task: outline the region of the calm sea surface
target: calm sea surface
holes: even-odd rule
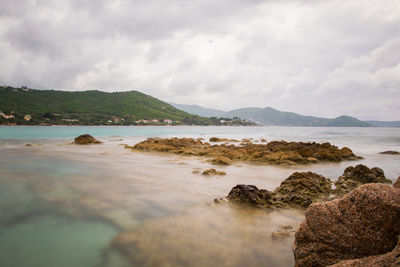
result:
[[[225,205],[213,205],[213,198],[226,196],[235,184],[245,183],[272,190],[294,171],[314,171],[334,180],[341,175],[346,167],[360,163],[372,167],[381,167],[389,179],[394,180],[400,175],[400,156],[378,154],[382,151],[391,150],[400,151],[400,128],[338,128],[294,127],[116,127],[109,126],[77,127],[4,127],[0,128],[0,266],[70,266],[98,266],[103,267],[136,266],[290,266],[294,263],[291,248],[294,236],[276,240],[271,237],[271,233],[278,230],[280,225],[291,225],[296,229],[303,219],[303,212],[292,210],[270,212],[238,209]],[[222,177],[206,177],[196,174],[193,170],[211,168],[210,164],[202,158],[132,152],[124,148],[123,144],[131,145],[146,138],[155,136],[164,137],[201,137],[205,139],[213,136],[239,139],[248,138],[274,140],[329,142],[340,147],[346,146],[365,159],[358,161],[289,167],[265,166],[237,163],[230,166],[217,168],[228,173]],[[88,133],[105,142],[101,145],[85,146],[70,145],[75,136]]]

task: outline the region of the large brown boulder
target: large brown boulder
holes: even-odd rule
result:
[[[296,267],[317,266],[327,266],[338,263],[344,260],[353,260],[387,253],[393,250],[397,244],[400,231],[400,189],[388,185],[375,183],[360,186],[340,199],[319,203],[312,204],[305,212],[305,220],[301,225],[295,236],[294,253]],[[346,266],[362,266],[360,265],[342,265]]]
[[[268,208],[272,205],[271,198],[271,193],[267,190],[263,189],[259,189],[253,185],[247,185],[242,184],[234,186],[227,197],[230,201],[236,204],[249,205],[255,207],[263,207]]]
[[[295,172],[282,182],[279,187],[274,190],[273,195],[274,206],[286,206],[303,208],[307,208],[310,204],[326,197],[330,194],[331,190],[331,181],[323,176],[316,173],[310,172]]]
[[[346,168],[342,176],[341,175],[335,183],[336,191],[337,195],[342,195],[349,192],[359,186],[364,184],[371,183],[391,183],[391,181],[386,178],[384,174],[383,170],[377,167],[371,168],[371,169],[364,165],[360,164],[354,167],[352,166]]]
[[[92,136],[88,134],[83,134],[85,135],[81,135],[75,138],[74,143],[77,144],[81,145],[92,144],[98,144],[102,143],[102,142],[96,139]]]

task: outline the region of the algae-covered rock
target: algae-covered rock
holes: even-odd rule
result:
[[[310,204],[319,200],[327,197],[331,192],[331,181],[321,175],[311,172],[295,172],[282,182],[280,186],[274,190],[273,195],[272,193],[273,198],[274,206],[287,206],[294,207],[307,208]]]
[[[149,151],[164,152],[189,156],[202,156],[216,159],[213,163],[225,165],[237,160],[251,162],[281,165],[291,165],[312,163],[316,163],[322,161],[333,161],[352,160],[359,159],[350,149],[345,147],[341,149],[328,143],[319,144],[314,142],[310,143],[298,142],[272,141],[266,144],[264,143],[259,144],[251,143],[251,139],[243,139],[241,145],[227,144],[216,144],[214,143],[223,141],[230,142],[235,142],[235,140],[213,137],[209,141],[215,144],[204,142],[200,139],[186,138],[150,138],[131,147],[127,146],[126,148],[141,151]],[[218,161],[222,157],[226,158],[222,161]]]
[[[336,194],[342,195],[349,192],[359,186],[364,184],[371,183],[391,183],[391,181],[387,179],[384,174],[383,170],[377,167],[371,168],[371,169],[364,165],[360,164],[354,167],[352,166],[346,168],[342,176],[341,175],[335,183],[336,190]]]
[[[85,135],[81,135],[75,138],[74,141],[75,144],[83,145],[90,144],[98,144],[102,143],[102,142],[96,139],[92,136],[88,134],[83,134]]]
[[[327,198],[331,191],[331,181],[321,175],[310,172],[295,172],[282,182],[281,185],[272,192],[266,190],[260,189],[253,185],[237,185],[231,190],[227,198],[233,202],[237,202],[246,203],[250,206],[256,207],[277,208],[307,208],[312,203]]]

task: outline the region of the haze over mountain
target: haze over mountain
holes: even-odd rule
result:
[[[169,103],[170,104],[176,108],[191,114],[194,114],[199,116],[208,117],[218,117],[223,116],[221,115],[225,113],[225,111],[217,109],[207,108],[201,106],[195,105],[187,105],[183,104]]]
[[[366,122],[376,127],[400,127],[400,121],[381,121],[371,120],[367,120]]]
[[[370,123],[359,120],[353,117],[343,115],[336,118],[328,119],[330,118],[322,118],[310,116],[304,116],[296,113],[279,111],[270,107],[262,108],[257,107],[236,109],[231,111],[225,112],[221,110],[210,109],[195,105],[188,105],[172,104],[176,107],[186,112],[198,115],[211,117],[213,116],[217,116],[229,118],[237,117],[258,123],[258,124],[267,125],[294,126],[332,126],[365,127],[372,126]]]
[[[370,124],[359,120],[353,117],[343,115],[336,118],[329,119],[310,116],[304,116],[296,113],[290,112],[285,112],[274,109],[270,107],[262,108],[258,108],[243,108],[230,111],[223,114],[222,116],[231,118],[234,117],[238,117],[244,119],[250,120],[257,123],[265,125],[297,126],[339,126],[362,127],[366,127],[371,126]]]

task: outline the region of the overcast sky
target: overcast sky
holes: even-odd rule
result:
[[[41,89],[122,91],[137,90],[166,101],[184,104],[194,104],[226,110],[244,107],[262,107],[269,106],[282,110],[317,116],[334,117],[345,114],[364,119],[400,120],[400,0],[394,0],[228,0],[143,0],[139,1],[101,0],[92,1],[0,0],[0,83]]]

